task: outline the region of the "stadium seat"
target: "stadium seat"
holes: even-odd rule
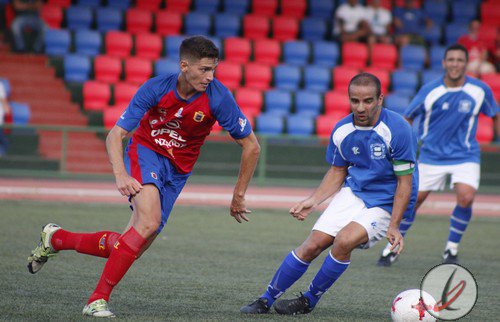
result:
[[[251,0],[252,4],[252,13],[254,14],[266,16],[270,17],[275,15],[277,11],[278,7],[278,0]]]
[[[232,37],[225,39],[224,44],[224,55],[225,60],[238,63],[245,63],[249,61],[251,53],[251,45],[249,39]]]
[[[330,136],[336,123],[346,116],[347,114],[340,112],[336,112],[325,115],[321,115],[316,118],[316,133],[319,137],[323,137],[325,138]]]
[[[280,41],[285,41],[297,39],[299,32],[299,23],[297,19],[293,17],[283,16],[276,16],[272,18],[272,28],[273,38]]]
[[[181,36],[171,35],[172,36],[167,36],[164,41],[165,43],[165,51],[167,55],[168,58],[172,60],[178,60],[179,58],[179,48],[182,42],[185,38],[185,36]]]
[[[145,59],[137,57],[131,57],[124,60],[125,81],[131,83],[137,84],[141,84],[148,80],[152,75],[152,65],[150,60]]]
[[[72,54],[64,56],[64,80],[68,82],[83,82],[88,80],[90,73],[91,69],[91,65],[90,60],[87,56],[76,54]]]
[[[348,89],[348,83],[349,85],[351,79],[358,74],[359,74],[359,70],[351,67],[343,66],[338,66],[334,68],[333,69],[333,89],[338,92],[345,92],[347,95]]]
[[[459,23],[453,23],[451,24],[447,24],[445,27],[444,40],[444,44],[448,46],[453,44],[457,42],[458,38],[463,35],[467,34],[468,30],[466,29],[468,29],[467,25],[466,25]]]
[[[476,3],[468,1],[455,1],[451,7],[451,14],[453,23],[458,23],[466,25],[472,20],[476,18],[478,14],[478,7]]]
[[[479,39],[483,41],[489,46],[492,48],[496,48],[495,42],[497,37],[497,33],[500,28],[496,26],[492,25],[481,24],[479,28]]]
[[[107,0],[107,3],[108,7],[115,8],[123,10],[127,10],[131,5],[131,0]]]
[[[248,88],[244,87],[246,88],[241,88],[235,91],[235,99],[238,105],[246,116],[256,116],[260,114],[262,109],[263,103],[263,99],[262,92],[257,89]]]
[[[130,57],[132,47],[132,43],[133,43],[131,34],[125,32],[117,31],[109,31],[105,37],[105,42],[106,54],[110,56],[114,56],[122,58]]]
[[[53,5],[58,6],[62,8],[67,8],[71,6],[71,0],[49,0],[46,2],[50,5]]]
[[[183,24],[183,19],[182,14],[176,12],[172,12],[163,10],[157,12],[155,17],[156,33],[163,36],[174,35],[180,35]]]
[[[444,1],[428,0],[424,2],[423,7],[426,13],[428,18],[430,18],[434,23],[435,24],[440,25],[447,21],[446,20],[448,16],[448,3]]]
[[[11,88],[10,81],[6,78],[4,78],[0,77],[0,81],[1,87],[2,85],[4,89],[6,94],[6,98],[9,98],[11,94]]]
[[[283,134],[285,126],[284,123],[284,119],[282,115],[265,113],[262,113],[256,117],[256,129],[258,134],[265,135],[274,135]]]
[[[75,45],[76,53],[91,56],[95,56],[99,54],[101,50],[102,44],[101,34],[97,31],[91,30],[78,30],[75,34]]]
[[[430,68],[433,69],[437,70],[442,69],[442,62],[446,48],[445,46],[440,46],[434,45],[436,46],[431,46],[429,52],[429,56]]]
[[[490,118],[482,114],[480,114],[478,118],[478,120],[476,136],[478,143],[482,144],[486,144],[490,143],[493,139],[494,135],[494,127],[493,120]]]
[[[77,3],[78,6],[85,6],[91,8],[97,8],[101,6],[101,0],[78,0]]]
[[[423,69],[425,64],[426,58],[426,51],[425,47],[421,46],[413,45],[406,45],[400,49],[401,68],[409,70],[419,71]]]
[[[345,115],[349,114],[350,112],[349,96],[348,96],[347,92],[334,91],[330,91],[325,93],[324,100],[325,110],[325,114],[331,114],[335,112],[341,113]]]
[[[162,50],[162,40],[160,36],[156,34],[148,33],[141,33],[135,36],[135,54],[136,56],[148,59],[157,59],[161,56]]]
[[[492,0],[488,1],[482,2],[480,7],[481,11],[481,21],[483,24],[496,26],[500,28],[500,7],[498,1],[495,1]]]
[[[290,92],[283,90],[275,89],[266,91],[264,95],[265,99],[264,101],[265,107],[265,112],[268,113],[283,115],[290,114],[292,105],[292,96]]]
[[[119,82],[114,84],[113,89],[114,105],[122,106],[124,105],[128,105],[135,94],[139,88],[139,86],[135,84],[132,84],[124,82]]]
[[[301,79],[301,72],[300,67],[283,64],[284,65],[279,65],[274,68],[274,84],[276,88],[287,90],[295,90],[300,87]]]
[[[136,6],[137,8],[146,10],[154,12],[159,10],[161,5],[163,1],[161,0],[136,0]]]
[[[242,66],[238,63],[233,62],[229,61],[220,61],[217,67],[215,77],[220,81],[227,87],[232,90],[232,89],[240,88],[243,74],[242,73]]]
[[[243,17],[243,34],[244,38],[255,40],[258,39],[264,39],[268,37],[270,29],[270,21],[268,17],[262,15],[248,14]]]
[[[499,73],[495,73],[493,74],[484,74],[481,76],[482,80],[488,84],[492,90],[494,96],[497,101],[500,101],[500,75]]]
[[[365,68],[363,71],[374,75],[380,80],[381,84],[381,90],[384,95],[388,93],[388,90],[390,86],[390,72],[386,70],[370,67],[372,68]]]
[[[309,17],[301,20],[301,39],[309,41],[317,41],[325,39],[327,32],[327,23],[323,19],[315,17]]]
[[[392,44],[373,44],[371,52],[371,67],[375,68],[384,69],[390,71],[395,70],[398,60],[398,52],[396,46]]]
[[[169,11],[176,12],[184,14],[188,13],[190,10],[191,4],[191,0],[166,0],[166,9]]]
[[[234,14],[241,16],[247,14],[249,11],[249,4],[250,0],[223,0],[223,10],[225,13],[229,13]]]
[[[320,93],[314,91],[304,90],[300,90],[295,92],[295,113],[300,114],[306,114],[311,115],[315,117],[319,115],[323,104],[322,97]]]
[[[366,67],[368,58],[368,48],[366,44],[354,42],[345,42],[342,46],[342,65],[351,67],[356,68],[362,68]]]
[[[177,60],[173,60],[165,58],[161,59],[159,59],[155,61],[154,70],[155,76],[160,75],[164,75],[168,74],[179,73],[180,71],[179,63]]]
[[[195,11],[204,13],[209,14],[214,14],[218,12],[220,4],[220,0],[194,0],[194,9]]]
[[[153,17],[151,12],[145,9],[135,8],[129,8],[126,13],[126,31],[133,34],[146,33],[152,32],[151,31],[153,23]]]
[[[240,33],[241,25],[241,20],[239,16],[235,14],[225,13],[216,14],[214,20],[214,27],[215,31],[214,32],[215,36],[223,38],[232,37],[238,37]]]
[[[309,65],[304,68],[304,85],[305,89],[322,92],[328,91],[330,89],[331,79],[331,74],[330,70],[325,68],[321,66],[313,65]]]
[[[118,82],[121,76],[122,70],[122,64],[120,58],[103,55],[99,55],[94,58],[94,69],[95,81],[101,81],[107,83],[113,83]]]
[[[117,8],[111,7],[101,7],[96,10],[96,18],[97,30],[101,32],[107,32],[113,30],[120,30],[123,22],[123,18],[121,10]]]
[[[397,70],[392,73],[392,88],[393,92],[396,92],[404,95],[411,96],[415,94],[418,84],[418,77],[417,72],[405,70]]]
[[[70,6],[66,11],[66,20],[68,29],[72,30],[83,29],[90,29],[92,25],[93,20],[93,16],[92,9],[86,7]]]
[[[96,81],[86,81],[83,85],[82,93],[83,95],[83,106],[84,110],[91,111],[102,111],[108,107],[110,102],[111,94],[110,88],[109,84]]]
[[[185,34],[190,35],[209,35],[211,28],[211,19],[210,15],[204,13],[196,12],[192,12],[185,15],[184,22]]]
[[[313,60],[313,64],[317,65],[331,68],[336,66],[338,62],[339,56],[339,48],[337,42],[323,41],[314,41],[312,44]]]
[[[107,129],[111,129],[115,124],[124,111],[124,107],[115,107],[113,108],[109,108],[104,110],[103,113],[103,119],[104,127]]]
[[[309,43],[305,41],[298,40],[296,41],[288,41],[283,44],[283,61],[287,64],[297,65],[302,66],[308,64],[310,56],[310,50]]]
[[[70,42],[71,42],[71,38],[70,34],[68,30],[47,29],[44,34],[45,44],[45,53],[50,56],[60,56],[65,54],[69,52]]]
[[[23,103],[10,101],[9,104],[12,110],[12,120],[14,124],[21,125],[27,125],[29,122],[31,118],[31,112],[29,104]]]
[[[330,19],[334,16],[335,0],[310,0],[309,3],[309,13],[311,17],[316,17],[326,19]]]
[[[44,4],[41,9],[40,15],[43,20],[49,28],[57,29],[61,28],[62,20],[63,22],[63,11],[61,7],[48,4]]]
[[[290,16],[298,19],[302,19],[304,16],[306,12],[307,6],[307,1],[305,0],[287,0],[285,1],[281,1],[281,14],[284,16]]]
[[[405,110],[409,106],[410,102],[410,97],[406,95],[394,93],[386,96],[385,95],[384,102],[384,106],[391,110],[400,114],[403,115]]]
[[[303,136],[309,136],[314,134],[315,121],[315,117],[313,115],[303,114],[296,114],[292,115],[288,115],[286,118],[286,132],[288,135]]]
[[[443,76],[445,71],[433,69],[428,69],[430,70],[423,70],[421,74],[422,81],[421,79],[422,86],[423,85],[438,78],[444,77]]]
[[[258,63],[247,63],[244,68],[245,72],[244,74],[245,82],[245,87],[254,89],[265,90],[269,89],[271,85],[272,77],[272,73],[271,68],[267,65],[262,64]]]
[[[423,36],[425,40],[428,44],[435,45],[440,44],[442,40],[442,27],[439,25],[433,25],[429,27],[423,32]]]
[[[276,40],[272,39],[261,39],[253,41],[254,57],[254,61],[259,63],[271,65],[273,66],[279,64],[281,56],[281,47],[280,43]]]

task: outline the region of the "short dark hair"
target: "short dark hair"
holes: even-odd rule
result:
[[[466,57],[466,61],[468,61],[468,53],[467,49],[463,46],[459,44],[455,44],[448,46],[445,51],[443,58],[445,61],[448,52],[454,50],[459,50],[464,52]]]
[[[210,58],[219,59],[219,50],[212,41],[202,36],[193,36],[187,38],[183,40],[180,46],[180,59],[184,59],[191,60],[193,59],[200,60],[204,58]]]
[[[350,82],[348,87],[349,91],[349,95],[350,93],[350,89],[352,85],[361,86],[368,86],[372,85],[376,88],[376,92],[377,98],[380,97],[381,93],[381,83],[379,79],[374,75],[369,73],[365,73],[363,72],[353,77]]]

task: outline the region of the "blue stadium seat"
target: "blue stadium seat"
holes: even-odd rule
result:
[[[233,37],[238,37],[240,33],[241,25],[241,19],[238,15],[229,13],[223,13],[215,15],[214,25],[215,31],[215,35],[222,38]]]
[[[471,1],[454,1],[452,7],[452,19],[453,23],[468,24],[472,20],[476,18],[478,14],[478,4]]]
[[[108,0],[107,3],[109,7],[117,8],[123,10],[125,10],[131,7],[131,0]]]
[[[309,8],[310,16],[328,19],[332,19],[334,13],[335,1],[333,0],[310,0],[309,3]]]
[[[340,56],[339,47],[336,42],[324,41],[317,41],[312,43],[313,61],[314,64],[319,65],[330,68],[336,66]]]
[[[165,49],[166,55],[169,59],[174,60],[178,60],[179,58],[179,47],[184,39],[187,38],[184,36],[166,36],[164,42],[165,40]]]
[[[440,25],[435,24],[428,28],[427,28],[423,34],[424,39],[431,45],[440,44],[442,39],[442,29]]]
[[[194,0],[194,9],[195,11],[209,14],[214,14],[218,12],[220,4],[220,0]]]
[[[390,94],[385,97],[384,102],[384,106],[391,110],[396,112],[402,115],[410,103],[410,97],[405,95],[394,93],[396,94]]]
[[[416,70],[418,71],[424,68],[426,57],[426,51],[425,47],[421,46],[411,45],[407,45],[402,47],[400,51],[401,63],[401,67],[405,69],[412,70]]]
[[[262,113],[256,117],[256,129],[259,134],[270,135],[283,134],[285,126],[284,125],[284,119],[282,115],[276,114]]]
[[[430,70],[426,70],[422,71],[421,76],[421,81],[422,85],[439,78],[443,77],[444,73],[445,72],[441,70],[429,69]]]
[[[295,112],[298,114],[306,114],[311,115],[315,117],[320,114],[323,103],[321,94],[317,92],[305,90],[302,90],[295,92]]]
[[[274,70],[274,86],[280,89],[291,90],[295,90],[299,88],[301,81],[301,71],[299,67],[282,64],[275,67]]]
[[[241,15],[241,16],[246,14],[250,12],[249,11],[250,5],[249,7],[250,0],[223,0],[223,8],[225,13],[230,13],[234,14]]]
[[[401,70],[397,70],[392,73],[392,81],[391,79],[393,93],[394,92],[405,95],[410,96],[415,94],[418,84],[418,77],[417,72],[413,71]]]
[[[426,0],[428,1],[424,1],[424,10],[426,11],[427,15],[434,23],[439,25],[443,24],[446,20],[448,16],[448,3],[445,1]]]
[[[324,92],[330,90],[331,76],[332,74],[330,70],[321,66],[313,65],[309,65],[304,68],[304,87],[309,90]]]
[[[295,114],[293,115],[288,115],[286,118],[286,130],[287,134],[291,135],[306,136],[313,135],[314,131],[315,116],[304,114]]]
[[[159,59],[155,62],[154,69],[155,76],[160,75],[170,74],[177,73],[180,71],[179,62],[175,60],[164,58],[161,59]]]
[[[92,9],[87,7],[70,6],[66,11],[66,18],[68,29],[72,30],[83,29],[90,29],[92,25],[93,20],[93,16]]]
[[[431,45],[429,54],[430,68],[433,69],[442,69],[442,59],[443,59],[446,48],[445,46],[432,46]]]
[[[283,59],[285,63],[290,64],[302,66],[308,64],[309,60],[310,52],[309,42],[304,41],[297,40],[299,41],[288,41],[283,44]]]
[[[281,90],[272,90],[266,91],[264,95],[265,101],[265,109],[266,113],[273,114],[283,115],[290,114],[291,110],[292,102],[292,97],[290,91]]]
[[[12,101],[8,103],[11,106],[12,110],[13,123],[15,124],[24,125],[28,124],[31,117],[31,114],[29,105],[24,103],[16,102],[12,102]]]
[[[90,59],[86,56],[75,54],[72,54],[64,56],[64,77],[65,81],[72,82],[84,82],[89,79],[91,68],[91,64]]]
[[[315,17],[310,17],[302,20],[301,23],[301,38],[308,41],[316,41],[325,39],[327,32],[327,24],[324,19],[319,18]]]
[[[1,78],[0,76],[0,82],[2,85],[6,93],[7,99],[10,96],[11,92],[11,88],[10,81],[6,78]]]
[[[45,44],[45,53],[50,56],[58,56],[63,55],[69,52],[70,42],[71,42],[70,37],[70,31],[62,29],[58,30],[54,29],[47,29],[44,34]]]
[[[121,9],[112,7],[104,7],[96,9],[96,18],[97,30],[101,32],[106,32],[112,30],[120,30],[123,22],[123,17]]]
[[[78,6],[82,7],[84,6],[92,8],[97,8],[101,6],[101,0],[78,0],[77,3]]]
[[[84,55],[95,56],[99,54],[101,50],[102,42],[101,35],[98,31],[88,30],[78,30],[75,34],[75,45],[76,53]]]
[[[458,38],[468,32],[468,26],[460,23],[453,23],[445,26],[445,37],[444,41],[445,45],[451,45],[457,42]]]
[[[185,15],[185,33],[188,35],[209,35],[211,28],[211,19],[210,15],[202,13],[196,12],[192,12]]]

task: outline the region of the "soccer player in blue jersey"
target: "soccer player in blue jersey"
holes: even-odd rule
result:
[[[443,262],[448,263],[456,263],[459,243],[471,219],[473,201],[479,185],[480,175],[480,149],[476,137],[479,112],[493,118],[500,112],[491,90],[484,82],[465,75],[468,58],[467,50],[462,45],[452,45],[446,49],[442,63],[445,70],[444,77],[424,85],[419,91],[405,111],[405,117],[411,122],[418,116],[421,120],[418,131],[421,144],[419,159],[420,179],[418,197],[415,212],[431,192],[444,189],[447,176],[451,176],[451,188],[455,190],[457,203],[451,215],[449,234],[443,255]],[[398,253],[391,250],[391,246],[387,245],[377,264],[381,266],[389,266],[398,258]],[[400,231],[404,235],[414,221],[402,221]],[[497,116],[496,133],[500,134],[499,124]]]
[[[356,248],[367,249],[386,236],[393,248],[398,247],[398,252],[402,252],[404,245],[403,238],[399,231],[399,226],[403,217],[411,216],[417,195],[418,173],[416,166],[416,139],[409,124],[398,114],[382,108],[383,97],[379,79],[370,74],[365,73],[354,76],[349,85],[349,99],[352,113],[337,123],[332,133],[326,155],[326,159],[331,166],[319,186],[310,197],[295,205],[290,210],[290,214],[301,222],[321,203],[333,195],[329,205],[317,221],[308,237],[303,244],[288,254],[275,274],[264,293],[254,302],[241,308],[242,313],[259,314],[268,313],[273,303],[277,313],[289,315],[310,313],[323,295],[344,272],[350,264],[351,252]],[[303,275],[313,260],[331,246],[323,264],[311,283],[307,292],[297,298],[275,302],[285,291]]]
[[[107,136],[106,145],[118,189],[121,194],[128,197],[133,209],[129,223],[122,234],[110,231],[103,231],[92,233],[76,233],[65,230],[53,223],[43,227],[41,241],[28,260],[30,273],[37,273],[49,258],[60,250],[75,250],[81,253],[108,258],[99,282],[83,311],[84,315],[96,317],[114,317],[108,306],[109,295],[134,262],[150,245],[165,225],[176,200],[190,174],[205,139],[216,121],[224,127],[242,148],[240,171],[230,206],[230,214],[239,222],[248,221],[245,194],[256,165],[260,151],[260,147],[248,121],[241,112],[229,90],[213,76],[218,63],[219,50],[211,41],[201,36],[194,36],[184,40],[180,47],[180,73],[155,77],[146,82],[137,92],[125,111]],[[121,140],[132,135],[124,155]]]

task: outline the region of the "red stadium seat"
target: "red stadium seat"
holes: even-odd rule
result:
[[[392,11],[392,0],[381,0],[380,3],[381,6],[389,10],[390,11]],[[371,4],[373,0],[368,0],[367,3],[367,5],[369,5]]]
[[[162,37],[156,34],[142,33],[135,36],[135,54],[136,56],[148,59],[157,59],[161,56],[162,50]]]
[[[498,29],[499,27],[492,25],[481,24],[480,26],[479,33],[479,38],[484,41],[487,45],[492,47],[495,45],[495,41],[497,36]]]
[[[181,13],[166,11],[160,11],[156,13],[156,33],[157,33],[163,36],[172,35],[180,35],[183,24],[183,19]]]
[[[257,63],[249,63],[245,65],[245,87],[250,88],[262,90],[266,90],[270,88],[272,79],[272,71],[270,66]]]
[[[357,68],[362,68],[366,67],[367,63],[368,55],[368,46],[365,44],[354,42],[345,42],[342,46],[342,65]]]
[[[162,0],[136,0],[136,7],[140,9],[143,9],[151,11],[155,11],[159,10]]]
[[[260,114],[262,109],[263,103],[263,96],[261,91],[257,89],[251,89],[246,87],[238,89],[235,93],[235,100],[242,110],[244,114],[248,117],[254,117]]]
[[[407,0],[395,0],[394,2],[395,6],[399,7],[403,7],[405,5],[405,1]],[[415,8],[421,8],[422,6],[422,1],[424,0],[416,0],[414,3]]]
[[[149,60],[137,57],[132,57],[125,59],[124,63],[125,77],[125,81],[131,83],[141,84],[148,80],[151,76],[153,70],[151,61]]]
[[[242,78],[242,66],[238,63],[227,61],[221,61],[218,65],[216,71],[216,78],[220,81],[227,87],[230,89],[235,89],[240,87]]]
[[[359,74],[359,70],[351,67],[342,66],[338,66],[334,68],[333,69],[333,89],[338,92],[343,92],[347,93],[348,89],[348,83],[349,85],[351,79],[358,74]]]
[[[44,4],[42,7],[41,12],[40,14],[43,20],[48,26],[49,27],[53,29],[59,29],[61,26],[63,18],[63,11],[61,7],[53,5],[48,4]]]
[[[115,84],[114,85],[114,105],[117,106],[127,106],[139,88],[140,87],[136,84],[132,84],[124,82],[119,82]]]
[[[71,6],[71,0],[48,0],[46,4],[58,6],[62,8],[67,8]]]
[[[114,126],[117,121],[124,111],[124,107],[114,107],[106,109],[103,112],[103,121],[105,128],[110,129]]]
[[[181,13],[185,14],[189,12],[190,12],[191,0],[166,0],[166,8],[168,11]]]
[[[290,16],[301,19],[304,17],[306,11],[307,5],[307,4],[306,0],[287,0],[281,2],[281,14],[285,16]]]
[[[94,62],[94,68],[95,80],[104,82],[109,83],[115,83],[119,81],[122,71],[122,64],[120,59],[118,58],[104,55],[100,55],[95,57]]]
[[[260,15],[269,16],[267,17],[273,16],[275,15],[278,7],[278,0],[251,0],[252,2],[252,13]]]
[[[480,114],[478,120],[478,122],[476,136],[477,141],[481,144],[483,143],[486,144],[490,143],[493,139],[494,135],[494,127],[493,120],[490,118],[482,114]]]
[[[273,32],[273,38],[280,41],[294,40],[298,38],[297,37],[299,32],[299,23],[297,19],[293,17],[281,16],[277,16],[273,18],[272,28]]]
[[[495,26],[500,27],[500,7],[499,3],[495,3],[494,1],[486,1],[481,4],[481,20],[482,24]]]
[[[319,115],[316,119],[316,134],[321,137],[329,137],[336,123],[346,116],[346,114],[339,112],[329,114],[325,115]]]
[[[339,112],[343,114],[343,115],[347,115],[350,111],[349,98],[347,92],[330,91],[325,94],[324,100],[325,102],[325,114],[330,114],[334,112]]]
[[[254,58],[255,62],[272,65],[273,66],[279,64],[281,56],[281,46],[278,40],[272,39],[262,39],[254,41]]]
[[[117,31],[110,31],[106,33],[105,42],[106,54],[110,56],[120,57],[121,58],[125,58],[130,56],[133,42],[131,34],[125,32]]]
[[[143,33],[149,33],[151,30],[153,22],[153,17],[151,12],[147,10],[138,8],[129,8],[126,13],[126,28],[127,32],[134,34]]]
[[[263,39],[268,37],[270,29],[270,22],[268,17],[260,15],[250,14],[243,17],[243,32],[244,38],[255,40],[256,39]]]
[[[104,83],[97,81],[86,81],[83,86],[83,109],[90,111],[102,111],[108,107],[111,95],[110,88],[109,84]]]
[[[224,42],[224,50],[225,60],[238,63],[245,63],[249,61],[251,53],[251,47],[250,40],[243,38],[239,38],[233,37],[231,38],[227,38]]]
[[[381,84],[381,92],[385,95],[387,95],[390,84],[390,72],[386,70],[370,67],[372,68],[366,68],[365,67],[364,72],[369,73],[374,75],[380,80]]]
[[[373,44],[371,51],[371,67],[375,68],[384,69],[389,71],[393,71],[396,67],[398,60],[399,60],[398,53],[396,46],[391,44]]]
[[[500,101],[500,74],[496,73],[492,73],[494,74],[483,74],[481,78],[485,82],[491,87],[494,96],[497,101]]]

